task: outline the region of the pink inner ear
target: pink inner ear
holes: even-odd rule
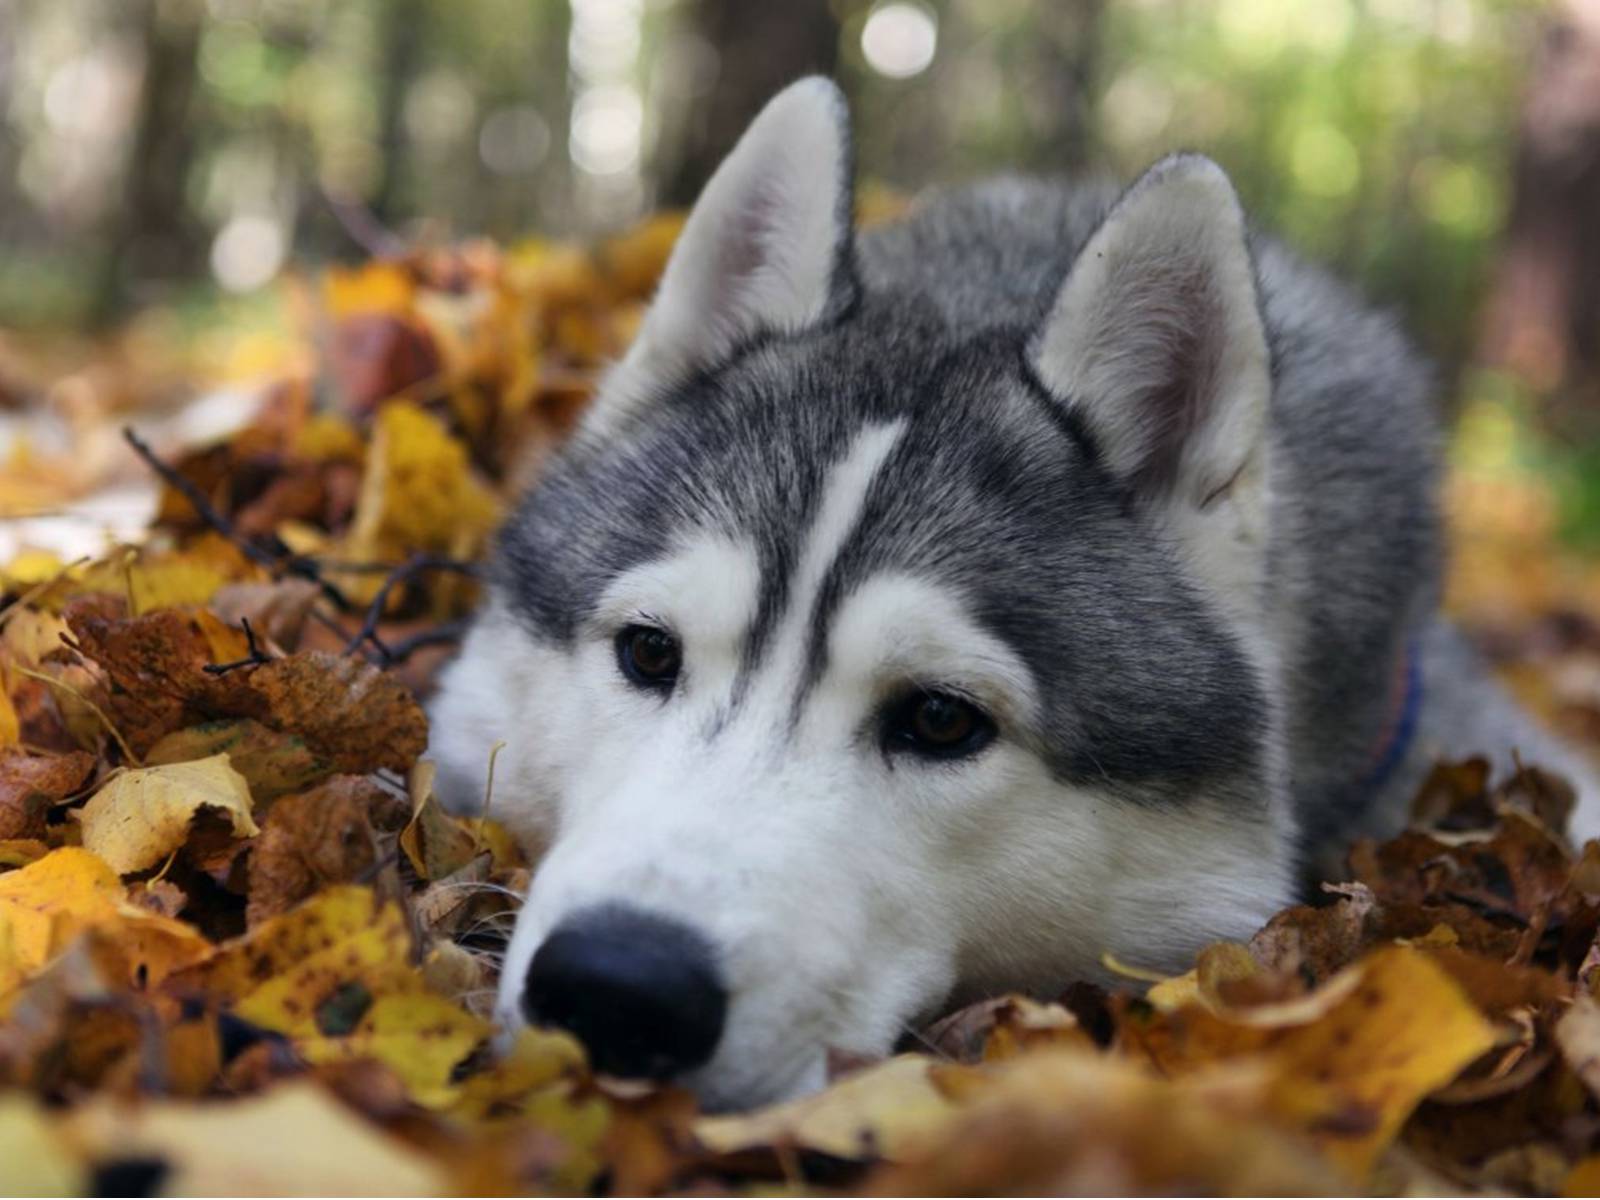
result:
[[[735,309],[746,301],[745,290],[762,271],[771,266],[776,251],[772,243],[781,200],[769,185],[752,190],[732,215],[727,226],[717,232],[717,277],[714,285],[718,294],[711,299]]]
[[[1106,295],[1096,315],[1098,328],[1087,343],[1100,361],[1094,377],[1113,384],[1117,395],[1101,398],[1124,408],[1125,435],[1137,439],[1129,481],[1141,491],[1162,493],[1175,483],[1185,446],[1215,410],[1226,327],[1222,298],[1208,264],[1200,260],[1133,253],[1112,267],[1106,279]]]

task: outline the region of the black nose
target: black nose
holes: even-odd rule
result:
[[[703,1064],[711,1058],[723,1030],[727,1001],[710,945],[695,930],[677,922],[618,905],[580,913],[562,922],[543,942],[530,964],[522,1004],[530,1023],[565,1028],[584,1042],[596,1071],[626,1077],[664,1079]]]

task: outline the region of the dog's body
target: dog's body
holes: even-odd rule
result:
[[[940,1004],[1010,988],[1044,993],[1101,973],[1102,955],[1176,971],[1207,941],[1245,937],[1293,897],[1306,862],[1355,831],[1388,831],[1436,752],[1512,753],[1580,775],[1584,832],[1600,831],[1596,794],[1570,753],[1526,722],[1438,617],[1437,429],[1425,371],[1390,323],[1270,241],[1248,240],[1230,185],[1207,159],[1169,158],[1127,192],[1003,180],[935,197],[902,223],[853,236],[843,107],[829,85],[807,80],[775,99],[713,181],[690,219],[637,344],[604,387],[586,427],[506,525],[493,597],[434,707],[434,750],[447,791],[476,802],[493,742],[502,740],[493,811],[526,837],[549,843],[507,958],[500,1015],[568,1024],[616,1068],[684,1078],[713,1105],[747,1104],[814,1085],[829,1049],[876,1054]]]

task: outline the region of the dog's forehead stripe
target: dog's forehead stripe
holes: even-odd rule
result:
[[[833,563],[854,534],[876,478],[906,430],[906,422],[902,419],[866,427],[849,442],[847,451],[826,474],[814,517],[801,538],[799,554],[787,556],[793,567],[778,577],[770,560],[763,565],[768,574],[762,585],[767,598],[781,597],[782,604],[766,603],[750,633],[740,677],[735,686],[734,704],[748,689],[758,666],[776,678],[804,685],[809,623]],[[767,647],[773,648],[774,663],[765,661]]]

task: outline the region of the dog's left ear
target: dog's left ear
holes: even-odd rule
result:
[[[613,428],[664,387],[727,360],[743,342],[763,332],[800,331],[846,308],[856,295],[852,259],[852,179],[847,105],[838,88],[824,77],[809,77],[792,84],[769,101],[703,189],[672,252],[654,300],[631,350],[606,385],[590,418],[591,426]]]
[[[1242,212],[1231,184],[1220,167],[1200,155],[1179,155],[1156,164],[1120,199],[1078,255],[1031,350],[1032,365],[1044,385],[1082,420],[1109,470],[1141,498],[1176,500],[1181,506],[1205,510],[1240,485],[1260,482],[1271,381],[1268,354]]]

